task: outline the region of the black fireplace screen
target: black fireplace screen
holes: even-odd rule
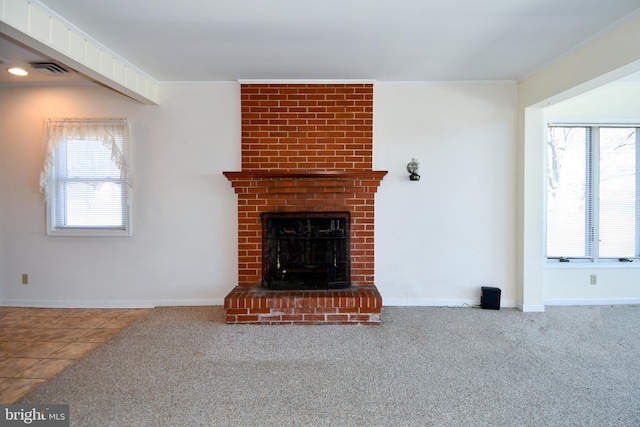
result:
[[[269,212],[262,214],[263,249],[262,264],[263,275],[262,282],[263,286],[274,289],[324,289],[345,288],[350,286],[350,253],[349,234],[350,214],[346,212],[312,212],[278,213]]]

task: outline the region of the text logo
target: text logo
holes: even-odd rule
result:
[[[69,404],[54,404],[52,405],[0,405],[0,427],[9,426],[26,426],[49,427],[69,427]]]

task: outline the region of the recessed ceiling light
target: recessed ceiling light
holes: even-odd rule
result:
[[[17,67],[12,67],[14,68],[9,68],[8,71],[10,73],[17,76],[27,76],[28,74],[29,73],[25,70],[21,68]]]

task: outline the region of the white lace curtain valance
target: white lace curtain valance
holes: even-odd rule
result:
[[[55,150],[59,143],[63,141],[84,139],[102,141],[103,145],[111,151],[111,158],[120,170],[121,178],[125,184],[125,192],[132,186],[132,180],[130,174],[129,145],[129,125],[126,119],[119,118],[115,119],[62,119],[45,121],[46,154],[40,177],[40,190],[47,198],[52,164]]]

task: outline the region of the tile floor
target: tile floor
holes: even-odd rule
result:
[[[148,312],[150,309],[79,309],[0,307],[0,404],[12,404],[41,384],[78,360]]]

